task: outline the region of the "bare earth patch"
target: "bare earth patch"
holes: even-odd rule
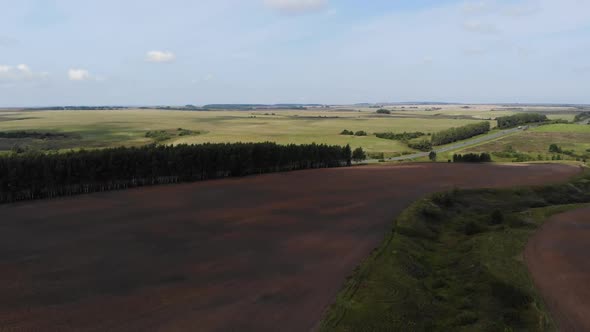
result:
[[[525,258],[527,266],[533,277],[535,283],[540,290],[561,331],[590,331],[590,207],[588,207],[557,215],[549,219],[528,243],[525,252]]]
[[[413,201],[429,193],[455,187],[500,187],[561,182],[578,173],[580,168],[563,165],[530,165],[523,167],[459,164],[417,164],[400,166],[380,166],[314,170],[95,194],[49,201],[42,201],[0,206],[0,331],[306,331],[314,328],[348,275],[381,242],[396,216]]]

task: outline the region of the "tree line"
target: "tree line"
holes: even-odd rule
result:
[[[452,128],[435,133],[432,134],[431,143],[435,146],[443,145],[463,140],[479,135],[489,132],[491,128],[490,123],[486,121],[467,125],[460,127]]]
[[[407,132],[399,133],[387,132],[384,132],[380,133],[374,133],[377,138],[402,141],[402,142],[421,137],[426,136],[426,134],[422,132]]]
[[[488,153],[474,154],[476,153],[470,153],[466,154],[457,154],[453,155],[453,162],[460,163],[476,163],[491,162],[492,160],[491,155]]]
[[[240,143],[163,146],[150,145],[142,147],[123,147],[98,150],[46,154],[36,153],[15,154],[0,157],[0,203],[55,197],[149,185],[194,181],[274,172],[316,168],[347,166],[351,164],[352,152],[350,146],[343,147],[313,144],[303,145],[282,145],[268,143]]]
[[[24,138],[41,139],[63,138],[67,138],[75,135],[63,133],[46,132],[24,131],[11,131],[9,132],[0,132],[0,138],[13,139],[20,139]]]
[[[500,117],[496,118],[498,124],[498,128],[504,129],[511,128],[526,124],[533,123],[539,123],[544,122],[549,120],[546,115],[534,113],[520,113],[513,115]]]
[[[342,135],[366,136],[368,135],[367,132],[361,130],[356,132],[345,129],[339,134]]]

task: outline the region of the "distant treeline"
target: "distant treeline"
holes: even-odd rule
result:
[[[406,141],[424,136],[426,136],[426,134],[422,132],[407,132],[399,133],[387,132],[384,132],[380,133],[374,133],[377,138],[393,140]]]
[[[538,123],[548,121],[547,115],[538,114],[534,113],[521,113],[517,114],[508,116],[499,117],[496,119],[498,123],[498,128],[504,129],[511,128],[531,123]]]
[[[344,147],[313,144],[305,145],[279,145],[268,142],[261,143],[206,144],[196,145],[160,146],[151,145],[137,148],[126,147],[98,150],[48,154],[14,154],[0,158],[0,203],[34,199],[48,198],[150,185],[202,180],[314,168],[335,167],[350,165],[352,154],[349,146]]]
[[[0,138],[19,139],[25,138],[42,139],[65,138],[71,137],[72,135],[64,133],[41,132],[27,131],[13,131],[9,132],[0,132]]]
[[[288,109],[300,110],[304,110],[308,107],[319,107],[324,106],[319,104],[276,104],[272,105],[264,104],[210,104],[202,106],[203,109],[216,110],[245,110],[268,109],[283,109],[290,110]]]
[[[55,106],[53,107],[28,108],[28,110],[119,110],[128,109],[131,107],[115,106]]]
[[[461,127],[452,128],[445,130],[432,134],[432,140],[431,138],[432,145],[436,146],[443,145],[463,140],[479,135],[484,134],[490,131],[490,123],[486,121],[478,123],[466,125]]]
[[[462,163],[476,163],[491,162],[492,160],[491,155],[487,153],[483,153],[479,154],[470,153],[468,154],[457,154],[453,155],[453,162]]]

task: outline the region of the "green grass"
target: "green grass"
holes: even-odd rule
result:
[[[590,134],[590,125],[566,124],[555,124],[549,125],[541,126],[534,128],[530,131],[536,132],[545,133],[569,133],[586,134]]]
[[[455,191],[433,195],[412,205],[396,221],[393,232],[388,235],[382,245],[367,258],[348,280],[321,324],[321,331],[551,331],[555,329],[544,304],[534,288],[521,256],[527,240],[547,216],[582,206],[577,203],[590,201],[590,179],[587,175],[568,184],[531,189]]]
[[[62,149],[89,147],[135,146],[150,143],[151,139],[144,137],[147,131],[171,130],[180,127],[204,134],[172,138],[163,142],[168,144],[218,142],[252,142],[271,141],[284,144],[322,143],[340,145],[350,144],[353,148],[362,147],[369,152],[383,152],[387,155],[411,150],[404,143],[376,138],[372,133],[388,131],[398,132],[409,131],[433,132],[474,122],[476,120],[444,118],[438,119],[422,117],[380,117],[371,112],[329,111],[236,111],[190,112],[154,110],[125,110],[121,111],[40,111],[0,112],[0,130],[5,131],[15,130],[56,131],[75,133],[81,137],[78,142],[64,142]],[[349,137],[338,134],[344,129],[368,131],[369,137]],[[11,146],[18,142],[3,142],[3,147]]]
[[[180,127],[203,134],[199,135],[175,136],[158,142],[164,144],[219,142],[252,142],[271,141],[283,144],[321,143],[339,145],[351,144],[352,148],[363,147],[367,152],[384,153],[387,158],[403,152],[417,152],[401,142],[376,138],[373,134],[377,132],[389,132],[420,131],[429,133],[514,113],[510,110],[490,111],[494,105],[481,105],[466,109],[456,106],[449,106],[437,111],[424,111],[425,106],[415,109],[396,107],[391,115],[376,115],[375,109],[361,108],[357,109],[343,108],[324,110],[273,110],[190,112],[155,110],[79,111],[0,111],[0,131],[22,130],[39,131],[59,131],[78,135],[79,139],[72,140],[34,141],[6,139],[0,141],[0,151],[6,151],[18,144],[40,149],[61,150],[85,148],[96,148],[120,146],[137,146],[150,143],[155,140],[144,135],[149,131],[170,131]],[[338,134],[344,129],[355,131],[363,130],[369,133],[367,137],[344,136]],[[574,116],[570,113],[554,114],[555,117]],[[552,126],[546,126],[544,130],[554,130]],[[585,132],[575,134],[585,135]]]
[[[557,124],[537,127],[530,130],[522,132],[478,145],[452,152],[465,153],[475,153],[488,152],[493,154],[495,152],[504,152],[513,151],[530,157],[536,159],[540,155],[546,160],[550,160],[554,154],[548,152],[550,144],[556,144],[564,150],[569,150],[580,156],[584,156],[589,155],[588,149],[590,149],[590,126],[586,125],[566,124]],[[503,157],[495,155],[494,161],[513,161],[517,157]],[[576,158],[562,154],[561,157],[565,160],[575,160]]]

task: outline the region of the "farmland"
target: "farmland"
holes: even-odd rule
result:
[[[548,217],[588,202],[580,182],[555,188],[556,196],[539,189],[482,190],[464,191],[460,189],[493,188],[561,183],[580,173],[590,149],[590,125],[567,123],[581,110],[573,107],[514,107],[495,105],[397,105],[377,112],[376,107],[348,106],[309,109],[195,110],[130,109],[114,110],[0,110],[1,185],[6,203],[0,209],[0,295],[0,330],[31,331],[50,326],[61,331],[96,330],[189,330],[197,325],[204,330],[300,331],[318,328],[322,330],[504,330],[526,326],[550,331],[555,325],[520,260],[516,260],[529,236]],[[496,117],[534,111],[563,122],[498,130]],[[447,163],[454,153],[490,153],[494,162],[541,161],[552,163],[509,164],[481,164]],[[438,162],[386,165],[386,158],[416,152],[422,150],[424,162],[430,148],[441,149]],[[355,155],[346,145],[364,149],[377,165],[296,171],[302,169],[350,165]],[[508,297],[507,302],[492,295],[496,291]],[[262,144],[238,144],[238,142],[270,142]],[[266,174],[280,171],[294,171],[283,174]]]
[[[256,142],[269,141],[285,144],[323,143],[333,145],[343,145],[350,144],[353,148],[362,147],[368,152],[383,153],[387,156],[415,151],[399,141],[380,139],[373,135],[378,132],[407,132],[418,131],[428,133],[479,122],[515,112],[509,108],[504,109],[498,106],[488,105],[465,109],[458,106],[442,106],[434,112],[430,106],[403,106],[389,107],[391,114],[387,115],[376,114],[374,108],[352,107],[334,107],[327,109],[291,110],[215,111],[184,111],[135,109],[126,110],[42,111],[20,110],[0,110],[0,131],[25,131],[70,133],[70,137],[47,140],[24,139],[18,140],[0,138],[0,151],[7,151],[17,145],[44,150],[59,150],[121,146],[138,146],[154,142],[146,133],[156,131],[174,131],[180,128],[191,131],[190,135],[176,136],[157,142],[163,144],[237,142]],[[573,119],[575,111],[567,108],[543,109],[551,118]],[[345,129],[353,131],[364,130],[369,136],[360,137],[339,135]],[[490,120],[494,127],[496,121]]]
[[[196,183],[154,187],[0,206],[2,221],[0,225],[0,294],[0,329],[12,331],[44,331],[49,325],[58,331],[101,330],[117,331],[144,330],[190,330],[196,326],[203,330],[303,331],[317,326],[327,306],[331,304],[347,276],[391,231],[393,221],[403,209],[425,194],[455,188],[502,187],[564,181],[579,172],[579,168],[563,165],[453,165],[432,163],[397,166],[376,166],[313,170]]]

